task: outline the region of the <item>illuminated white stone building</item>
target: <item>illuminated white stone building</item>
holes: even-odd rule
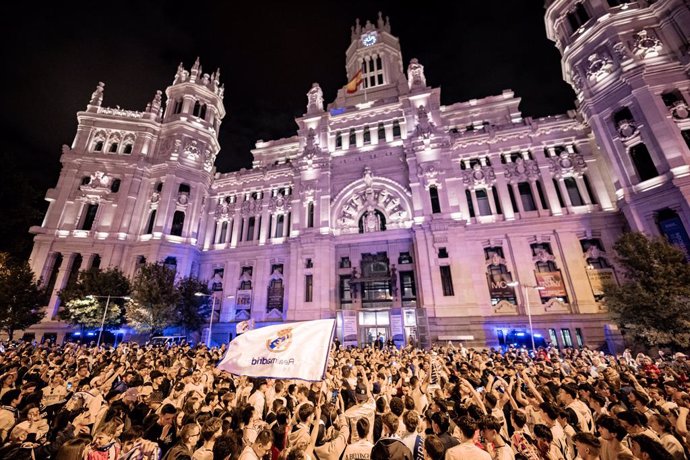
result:
[[[68,327],[54,320],[59,307],[57,293],[78,270],[94,266],[117,266],[130,276],[143,261],[165,261],[181,275],[192,274],[208,280],[221,306],[219,322],[213,329],[213,341],[222,342],[234,335],[236,322],[253,317],[257,324],[337,317],[341,341],[366,343],[379,333],[403,343],[413,334],[422,344],[449,339],[492,346],[529,330],[529,311],[535,333],[561,345],[602,344],[608,319],[601,302],[601,282],[617,278],[610,254],[613,243],[626,226],[659,232],[646,215],[658,189],[684,222],[687,212],[680,177],[688,171],[688,151],[679,130],[687,113],[679,103],[688,87],[679,67],[675,111],[666,111],[660,97],[654,115],[675,144],[665,163],[653,156],[659,174],[642,184],[631,174],[621,176],[622,134],[606,124],[611,115],[588,86],[579,93],[583,116],[594,126],[594,133],[578,112],[537,119],[522,116],[514,92],[446,105],[440,103],[440,89],[427,84],[423,65],[414,58],[404,63],[398,38],[391,34],[389,21],[381,19],[354,27],[345,60],[351,91],[344,87],[327,107],[317,83],[307,92],[306,114],[296,120],[299,128],[292,138],[256,142],[252,169],[218,174],[213,165],[220,148],[217,133],[225,112],[219,73],[205,74],[197,61],[189,72],[181,64],[164,97],[159,91],[143,113],[103,107],[103,84],[98,87],[85,111],[78,113],[79,126],[72,146],[64,146],[59,184],[45,195],[50,204],[43,225],[31,229],[36,235],[31,265],[53,289],[46,321],[34,329],[39,333],[64,334]],[[547,30],[563,52],[566,72],[574,59],[561,25],[573,1],[556,1],[547,7]],[[630,139],[650,131],[637,114],[624,131]],[[592,76],[591,85],[602,84],[607,77]],[[657,45],[659,57],[674,50]],[[644,89],[646,99],[661,89]],[[623,102],[632,97],[612,90]],[[606,66],[614,70],[612,53]]]

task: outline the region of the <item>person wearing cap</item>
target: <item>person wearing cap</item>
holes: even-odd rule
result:
[[[355,399],[355,404],[344,412],[348,420],[349,426],[352,437],[351,441],[355,442],[359,439],[356,435],[356,424],[359,419],[363,417],[367,418],[372,428],[374,424],[376,405],[374,399],[370,393],[369,382],[363,367],[359,366],[357,369],[358,373],[357,383],[354,389]],[[373,443],[373,431],[370,431],[367,439]]]
[[[163,405],[170,404],[172,405],[179,410],[182,406],[183,401],[186,394],[185,389],[185,385],[183,382],[179,382],[173,387],[172,394],[164,399],[161,404],[161,408]]]

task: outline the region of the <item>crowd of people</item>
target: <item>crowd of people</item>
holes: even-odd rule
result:
[[[401,349],[389,345],[361,348],[332,347],[324,380],[319,382],[261,379],[231,375],[215,368],[225,349],[183,345],[159,346],[124,343],[115,348],[73,344],[7,343],[0,355],[0,459],[113,460],[227,460],[284,459],[355,460],[378,459],[485,460],[596,460],[689,460],[690,436],[688,426],[690,367],[683,353],[653,357],[625,353],[616,357],[587,349],[540,349],[533,358],[525,349],[481,350],[446,343],[425,351],[411,346]]]

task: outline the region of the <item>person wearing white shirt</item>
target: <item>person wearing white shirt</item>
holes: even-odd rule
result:
[[[342,456],[342,460],[369,460],[373,444],[372,442],[368,440],[371,429],[370,423],[367,417],[362,417],[356,421],[356,428],[358,441],[347,445]]]
[[[474,444],[474,439],[477,429],[476,421],[467,416],[463,416],[458,421],[457,427],[461,430],[461,443],[447,450],[445,456],[445,460],[492,460],[491,455]]]

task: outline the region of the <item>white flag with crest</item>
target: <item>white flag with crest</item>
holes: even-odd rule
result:
[[[218,368],[236,375],[283,379],[300,379],[310,381],[319,381],[324,378],[328,355],[335,326],[335,319],[326,319],[273,325],[246,331],[230,342],[226,353]]]

